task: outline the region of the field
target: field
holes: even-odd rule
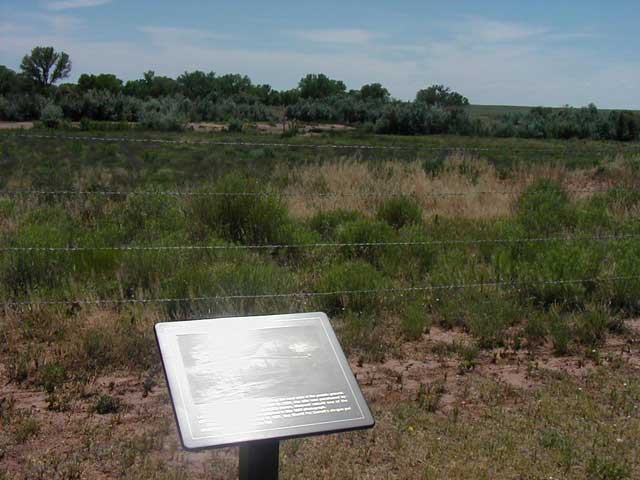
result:
[[[532,106],[518,106],[496,105],[469,105],[466,109],[472,118],[476,119],[476,118],[488,121],[496,120],[499,117],[503,115],[517,113],[526,114],[531,110]],[[601,113],[608,114],[613,110],[604,109],[600,109]],[[559,110],[563,107],[554,107],[553,110]],[[638,110],[633,112],[638,113]]]
[[[0,140],[0,479],[140,478],[145,479],[234,478],[237,467],[236,449],[188,454],[180,448],[152,330],[154,322],[170,319],[323,310],[329,315],[378,423],[372,431],[284,442],[281,453],[281,478],[516,479],[640,479],[640,149],[634,144],[588,141],[546,141],[460,137],[383,137],[355,132],[320,133],[284,139],[256,133],[157,133],[133,130],[93,133],[4,130]]]

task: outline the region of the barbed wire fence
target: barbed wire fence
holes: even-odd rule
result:
[[[5,309],[53,306],[91,306],[143,305],[179,303],[209,303],[248,300],[281,299],[308,299],[330,296],[365,295],[402,295],[407,293],[471,289],[498,288],[517,289],[533,285],[544,286],[557,286],[640,280],[640,276],[608,276],[577,279],[556,279],[517,281],[498,281],[440,284],[357,290],[341,290],[321,292],[303,291],[207,296],[196,296],[168,298],[68,299],[35,299],[25,300],[3,299],[0,304]],[[392,248],[414,246],[429,246],[503,244],[539,244],[555,242],[613,242],[633,240],[640,240],[640,234],[616,234],[595,236],[556,236],[521,238],[446,239],[438,240],[381,242],[321,242],[290,244],[222,245],[125,245],[103,246],[77,245],[0,245],[0,253],[61,253],[114,251],[133,252],[153,251],[157,252],[255,250],[354,248],[368,247],[379,248]],[[91,196],[114,197],[144,196],[164,196],[180,198],[193,197],[245,197],[254,198],[273,195],[282,196],[321,198],[326,197],[356,197],[379,198],[413,195],[418,192],[395,191],[375,192],[360,191],[352,192],[302,192],[298,193],[265,191],[255,192],[236,192],[181,190],[58,190],[36,189],[0,189],[0,196],[19,197],[65,196],[74,198]],[[248,147],[376,150],[489,152],[497,149],[476,147],[430,146],[419,145],[408,146],[358,145],[262,142],[237,142],[206,140],[176,140],[149,138],[110,137],[62,135],[18,134],[15,138],[28,139],[109,142],[122,142],[188,145],[211,145],[239,148]],[[526,190],[504,190],[500,191],[437,191],[419,192],[422,196],[445,197],[456,197],[486,195],[524,195]],[[610,188],[567,189],[568,194],[592,194],[609,192]],[[612,186],[619,192],[639,193],[640,189]],[[558,149],[539,149],[545,152],[557,153]],[[607,150],[603,150],[599,153],[617,153]]]

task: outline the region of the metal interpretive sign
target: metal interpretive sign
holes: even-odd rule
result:
[[[322,313],[227,318],[161,323],[154,325],[183,446],[187,449],[219,447],[373,427],[374,421],[326,315]]]

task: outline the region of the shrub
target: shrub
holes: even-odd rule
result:
[[[613,306],[619,308],[626,310],[633,315],[640,312],[640,243],[636,240],[629,240],[622,242],[618,242],[611,255],[612,259],[614,275],[624,278],[600,286],[602,297],[610,299]]]
[[[527,340],[529,348],[536,346],[543,342],[548,333],[548,326],[543,315],[531,311],[524,327],[524,335]]]
[[[517,306],[514,302],[498,293],[490,294],[486,294],[471,292],[467,292],[465,304],[461,307],[464,320],[464,324],[472,335],[478,339],[478,345],[482,348],[491,348],[504,345],[505,335],[508,327],[517,321],[520,313]]]
[[[40,116],[40,119],[47,128],[58,128],[60,125],[64,117],[62,109],[58,106],[49,102],[43,109]]]
[[[606,335],[609,325],[609,312],[602,308],[590,308],[586,311],[577,315],[575,329],[576,339],[582,344],[589,347],[595,347],[600,345],[605,341]]]
[[[233,133],[239,133],[243,131],[243,123],[241,120],[234,118],[227,123],[227,131]]]
[[[547,179],[539,179],[526,189],[518,200],[517,211],[517,218],[529,233],[536,234],[549,234],[557,232],[571,223],[571,211],[567,194],[560,184],[555,181]]]
[[[383,288],[386,282],[382,275],[372,265],[360,260],[356,260],[332,266],[322,274],[315,289],[319,292],[368,291]],[[378,309],[384,300],[380,297],[373,293],[352,294],[332,293],[332,294],[320,297],[320,303],[328,314],[337,314],[346,310],[358,313],[371,313]]]
[[[140,114],[140,123],[142,127],[162,131],[182,131],[186,126],[188,119],[185,113],[181,110],[180,105],[178,100],[171,98],[150,100],[144,104],[143,110]]]
[[[39,380],[38,383],[44,388],[47,393],[52,393],[66,381],[67,377],[67,373],[65,367],[57,362],[49,363],[42,366],[38,373]]]
[[[120,400],[111,396],[102,393],[98,399],[94,407],[95,412],[101,415],[118,413],[122,409],[122,404]]]
[[[400,308],[400,315],[402,330],[405,336],[411,340],[419,339],[422,335],[430,326],[430,320],[423,302],[416,299],[407,300]]]
[[[377,214],[378,219],[385,221],[394,228],[399,229],[405,226],[410,225],[419,224],[422,219],[422,214],[421,209],[415,201],[406,197],[393,197],[383,202],[378,209]]]
[[[347,210],[340,209],[326,212],[318,212],[310,219],[309,224],[310,228],[320,234],[324,240],[329,240],[333,238],[337,230],[342,224],[362,219],[362,215],[358,212]]]
[[[522,285],[520,292],[528,298],[532,298],[545,305],[556,303],[563,303],[569,306],[583,305],[595,291],[596,283],[592,280],[598,277],[604,255],[603,245],[597,244],[585,244],[559,241],[559,242],[539,244],[528,248],[534,248],[536,253],[532,259],[515,265],[518,272],[518,280]]]
[[[381,221],[362,219],[342,224],[337,231],[337,240],[341,243],[355,243],[364,245],[343,247],[341,250],[344,256],[351,259],[360,258],[366,260],[376,266],[381,266],[383,258],[387,255],[393,255],[397,250],[392,247],[388,247],[377,245],[366,245],[372,243],[376,244],[380,243],[393,242],[396,238],[396,232],[386,223]]]
[[[206,196],[196,197],[192,203],[192,210],[197,221],[208,230],[217,232],[222,238],[230,241],[249,244],[286,243],[290,240],[287,235],[289,222],[288,211],[282,200],[274,195],[260,195],[260,187],[257,181],[244,178],[238,174],[232,173],[222,178],[216,185],[215,190],[224,193],[234,194],[252,192],[258,192],[257,196],[229,195],[223,195],[214,197]]]
[[[554,352],[558,355],[566,355],[569,351],[569,345],[572,335],[571,328],[567,320],[567,318],[560,313],[557,308],[552,308],[549,313],[548,322],[548,330],[552,341]]]
[[[14,428],[14,439],[17,444],[23,444],[27,442],[30,438],[37,435],[40,431],[41,425],[35,418],[28,417],[24,418],[17,423]]]

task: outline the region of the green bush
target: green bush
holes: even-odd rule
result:
[[[518,282],[522,284],[520,288],[521,294],[527,298],[532,298],[543,304],[562,303],[569,305],[582,305],[590,299],[595,290],[596,284],[595,280],[599,275],[604,255],[603,244],[566,242],[557,242],[532,245],[530,248],[535,248],[536,253],[532,260],[515,265],[518,272]]]
[[[118,399],[108,395],[102,394],[98,399],[94,407],[95,412],[101,415],[118,413],[122,408],[122,402]]]
[[[572,336],[572,331],[566,316],[562,315],[556,306],[549,311],[548,322],[548,330],[552,341],[554,352],[558,355],[566,355],[569,351],[569,346]]]
[[[140,115],[139,123],[144,128],[163,131],[181,131],[185,129],[188,119],[184,112],[181,109],[180,102],[172,98],[168,97],[163,99],[153,99],[146,102]]]
[[[64,118],[64,115],[62,110],[59,106],[52,103],[48,103],[42,110],[40,117],[40,119],[47,128],[58,128]]]
[[[599,295],[605,299],[610,299],[613,307],[624,309],[633,315],[640,312],[640,242],[633,239],[617,242],[611,254],[613,271],[614,276],[618,276],[623,278],[608,283],[604,283],[599,286],[601,291]]]
[[[347,311],[358,313],[372,313],[383,304],[383,296],[372,293],[352,294],[334,293],[330,292],[357,291],[366,291],[377,290],[384,287],[387,283],[381,273],[368,263],[361,260],[356,260],[335,265],[327,269],[321,276],[316,286],[316,291],[330,294],[319,297],[320,306],[329,314],[337,314]]]
[[[362,215],[358,212],[347,210],[340,209],[326,212],[321,211],[315,214],[309,221],[309,227],[320,234],[324,240],[331,240],[335,235],[336,231],[342,224],[362,219]]]
[[[341,224],[336,233],[337,241],[341,243],[374,244],[393,242],[397,239],[397,235],[393,228],[386,223],[381,221],[363,219]],[[342,254],[346,257],[352,259],[360,258],[366,260],[377,267],[382,266],[383,257],[397,253],[397,247],[376,245],[360,245],[358,246],[346,246],[341,248]]]
[[[448,301],[441,302],[439,310],[446,326],[464,326],[478,341],[478,345],[482,348],[491,348],[503,345],[508,327],[517,322],[520,316],[519,307],[511,299],[496,291],[488,293],[467,289],[456,296],[448,296]]]
[[[379,207],[377,213],[377,218],[384,221],[396,229],[410,225],[419,224],[422,220],[422,212],[420,207],[414,200],[407,197],[393,197],[384,201]]]
[[[246,244],[257,244],[288,243],[290,239],[287,234],[290,230],[290,222],[287,209],[281,199],[273,195],[257,195],[253,196],[233,195],[237,193],[260,192],[261,189],[257,181],[246,179],[237,174],[233,173],[222,178],[215,186],[215,190],[224,193],[219,196],[196,196],[192,202],[192,211],[197,222],[206,230],[215,232],[223,238],[230,241]],[[227,193],[232,195],[223,195]]]
[[[187,263],[162,283],[162,295],[171,298],[249,296],[291,293],[294,289],[294,279],[289,271],[272,263],[268,263],[256,256],[243,255],[234,261],[223,260],[214,262],[213,266],[203,265],[195,268]],[[181,319],[198,312],[205,308],[221,313],[249,314],[277,310],[288,310],[288,305],[293,299],[285,297],[281,299],[266,298],[262,299],[257,298],[220,299],[209,302],[176,301],[165,304],[169,317],[173,319]]]
[[[244,125],[242,121],[239,119],[235,118],[230,120],[227,124],[227,131],[231,133],[241,133],[243,130]]]
[[[400,315],[402,330],[404,334],[408,339],[413,340],[419,339],[425,331],[429,329],[431,323],[431,319],[428,315],[423,301],[416,299],[409,299],[400,306]]]
[[[62,386],[67,379],[67,372],[64,366],[56,362],[44,364],[38,371],[38,383],[44,388],[47,393],[53,393],[58,387]]]
[[[548,179],[541,179],[536,181],[526,189],[518,200],[517,211],[517,218],[530,234],[548,234],[557,233],[571,224],[573,218],[568,196],[563,188],[558,182]]]
[[[602,308],[589,308],[584,312],[577,314],[576,318],[575,333],[577,340],[582,344],[589,347],[595,347],[601,345],[605,341],[610,322],[609,319],[609,312]]]

